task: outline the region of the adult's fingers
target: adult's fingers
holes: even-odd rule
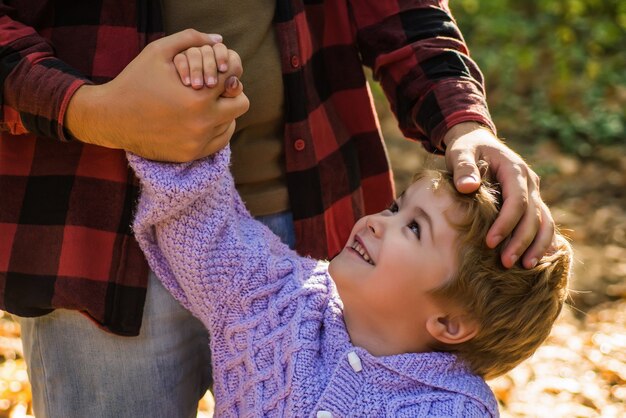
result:
[[[503,201],[503,205],[497,218],[487,234],[486,241],[488,246],[493,248],[499,244],[505,237],[509,236],[525,214],[528,208],[528,199],[529,201],[527,178],[522,167],[518,163],[509,163],[505,164],[497,164],[495,175],[501,187]],[[513,264],[508,262],[505,265]],[[492,163],[491,168],[495,168]]]
[[[170,60],[178,53],[192,47],[200,47],[206,44],[213,45],[222,41],[222,36],[218,34],[208,34],[192,29],[186,29],[184,30],[162,38],[149,44],[148,47],[157,50],[163,58]]]
[[[462,193],[470,193],[476,191],[479,187],[481,183],[481,177],[476,162],[476,157],[474,148],[456,148],[453,146],[446,151],[446,160],[448,167],[453,173],[454,183],[457,190]]]
[[[235,119],[240,116],[247,112],[249,108],[249,100],[245,94],[241,93],[235,97],[219,97],[216,110],[223,120]]]
[[[531,268],[535,266],[551,245],[554,238],[555,225],[549,209],[541,199],[538,188],[533,184],[533,176],[529,177],[529,187],[532,191],[528,206],[518,225],[515,228],[508,242],[501,255],[502,262],[505,267],[510,268],[522,256],[522,265],[526,268]]]
[[[501,260],[504,266],[508,268],[512,267],[526,250],[533,242],[539,229],[541,221],[541,217],[540,208],[531,200],[528,207],[515,227],[509,240],[502,252],[501,256]]]
[[[526,250],[523,256],[522,263],[525,268],[533,268],[549,249],[553,243],[555,231],[555,224],[548,207],[541,201],[539,212],[540,210],[540,221],[539,228],[533,242]]]

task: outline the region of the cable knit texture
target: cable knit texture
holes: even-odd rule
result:
[[[326,411],[337,417],[481,417],[498,416],[497,404],[491,391],[481,378],[472,374],[454,355],[438,352],[375,357],[363,349],[352,345],[343,320],[342,304],[328,271],[328,263],[299,256],[280,242],[272,232],[250,216],[235,189],[229,169],[230,150],[227,148],[210,157],[187,164],[170,164],[153,162],[128,154],[129,160],[142,183],[142,192],[133,228],[152,269],[175,298],[203,322],[210,332],[217,417],[316,417],[318,411]],[[362,371],[351,366],[347,356],[354,352],[362,364]]]

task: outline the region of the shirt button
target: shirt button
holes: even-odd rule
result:
[[[294,146],[295,150],[300,151],[304,150],[304,149],[306,146],[306,144],[304,140],[300,138],[294,141]]]
[[[293,55],[291,58],[291,64],[293,68],[298,68],[300,65],[300,60],[298,55]]]
[[[316,418],[331,418],[333,417],[332,413],[328,411],[325,411],[321,410],[323,411],[318,411],[316,415]]]
[[[357,354],[353,351],[352,351],[347,355],[349,363],[355,372],[359,372],[362,371],[362,364],[360,359]]]

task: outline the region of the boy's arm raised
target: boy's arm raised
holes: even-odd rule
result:
[[[181,164],[157,163],[129,154],[129,162],[141,181],[142,191],[133,227],[136,236],[154,272],[178,301],[203,321],[209,329],[213,329],[213,325],[228,318],[237,317],[246,304],[244,300],[249,292],[269,284],[273,280],[268,267],[277,256],[291,251],[269,230],[250,216],[234,187],[234,182],[229,170],[230,149],[226,148],[214,155],[191,163]]]

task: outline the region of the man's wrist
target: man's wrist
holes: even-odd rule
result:
[[[84,85],[77,89],[68,104],[64,119],[64,126],[66,130],[72,138],[85,143],[102,146],[110,148],[118,148],[99,137],[100,121],[106,111],[102,98],[101,86],[91,85]]]

